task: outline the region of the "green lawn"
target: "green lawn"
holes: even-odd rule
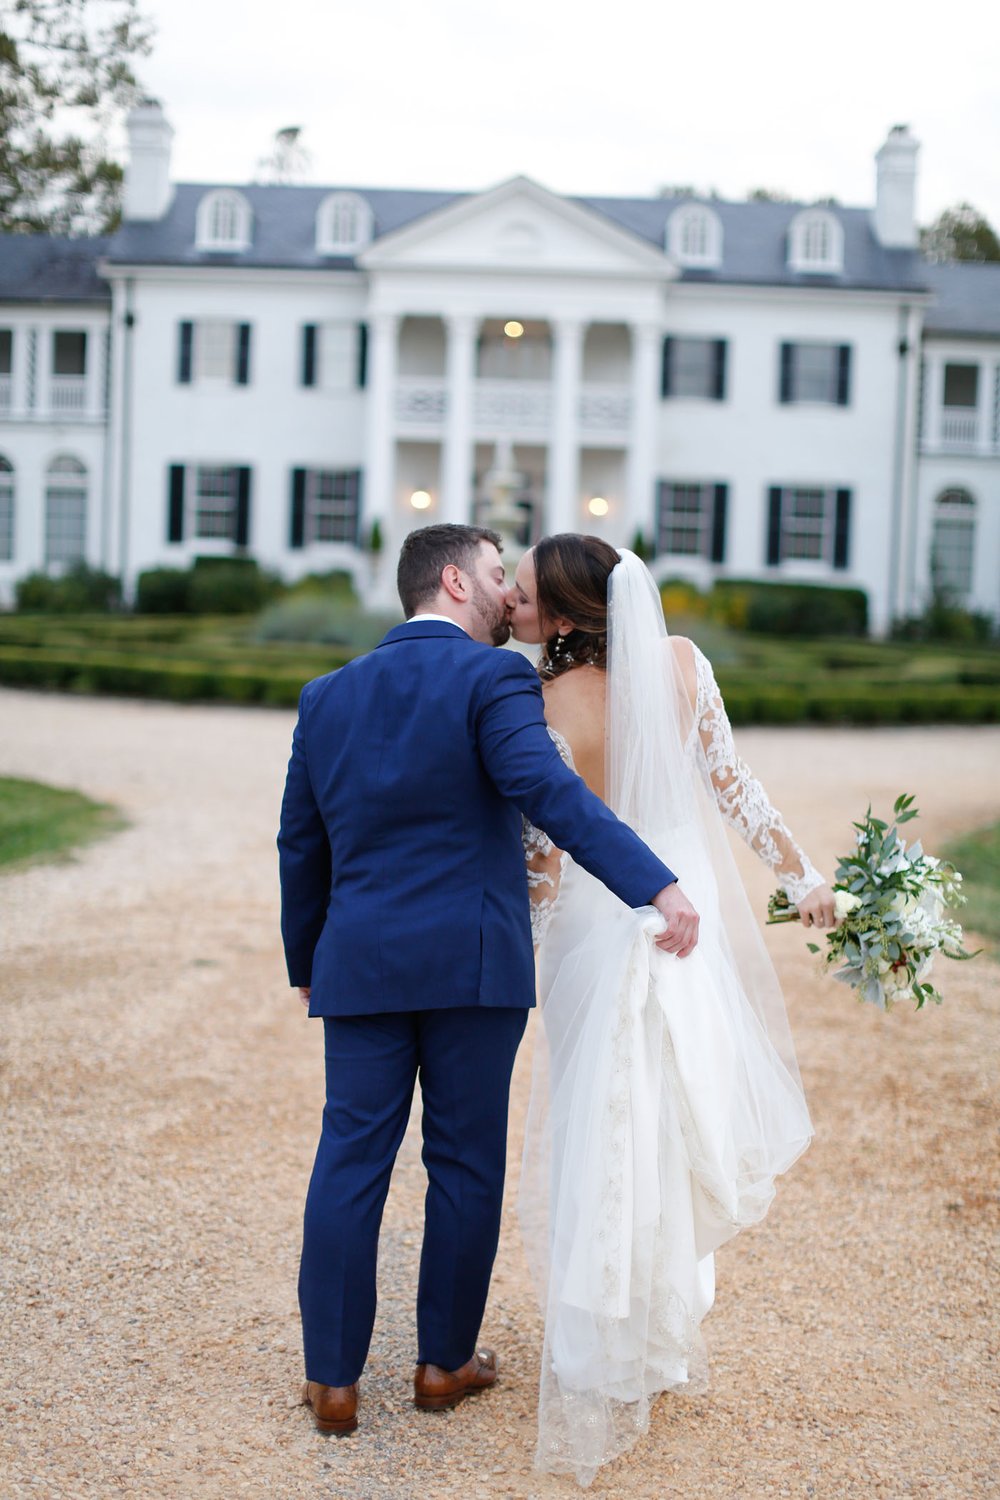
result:
[[[952,862],[963,875],[968,904],[955,914],[963,926],[996,942],[1000,940],[1000,822],[959,838],[942,850],[942,856]]]
[[[97,803],[75,791],[53,787],[20,778],[0,777],[0,867],[65,857],[75,848],[125,827],[125,819],[112,806]]]

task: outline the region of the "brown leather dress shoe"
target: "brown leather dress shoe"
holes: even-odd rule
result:
[[[414,1402],[417,1407],[426,1410],[438,1410],[452,1407],[467,1396],[487,1388],[496,1382],[498,1371],[497,1358],[493,1351],[485,1348],[475,1352],[470,1360],[458,1370],[449,1372],[433,1364],[426,1363],[417,1365],[414,1380]]]
[[[310,1381],[303,1386],[302,1402],[312,1408],[316,1427],[322,1433],[343,1436],[353,1432],[357,1427],[358,1383],[345,1387],[333,1387]]]

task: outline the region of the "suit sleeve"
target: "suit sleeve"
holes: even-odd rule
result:
[[[299,716],[295,727],[282,804],[278,841],[281,896],[281,930],[290,985],[306,987],[310,985],[314,951],[324,925],[331,892],[331,865],[329,841],[309,777],[305,738],[305,722],[308,706],[308,683],[300,696]]]
[[[648,904],[658,892],[678,878],[563,762],[548,733],[545,722],[541,689],[536,673],[519,655],[497,651],[501,660],[477,713],[478,749],[488,773],[501,794],[511,799],[536,827],[544,829],[551,839],[630,907]]]

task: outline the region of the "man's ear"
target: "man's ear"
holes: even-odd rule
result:
[[[444,567],[441,576],[441,586],[450,598],[458,602],[466,602],[469,592],[466,577],[455,564],[449,564]]]

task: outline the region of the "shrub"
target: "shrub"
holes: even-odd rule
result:
[[[188,609],[194,614],[229,614],[256,613],[284,587],[277,575],[263,571],[254,559],[228,558],[223,559],[197,558],[193,566],[188,595]]]
[[[254,631],[254,639],[263,642],[282,641],[342,645],[357,652],[370,650],[379,643],[388,630],[400,620],[399,614],[368,613],[355,604],[347,604],[313,594],[294,594],[271,605],[261,616]]]
[[[109,612],[119,605],[121,596],[120,581],[112,575],[81,562],[74,565],[58,578],[41,572],[31,573],[16,584],[16,608],[24,612],[51,613],[61,614],[97,612]]]
[[[180,614],[188,612],[190,601],[191,570],[164,567],[144,571],[138,575],[136,588],[135,611],[141,614]]]
[[[897,621],[892,628],[892,637],[899,640],[952,642],[962,644],[991,641],[997,632],[994,621],[984,613],[967,611],[955,605],[944,591],[937,591],[922,614]]]
[[[699,618],[706,614],[708,605],[707,599],[694,584],[684,578],[669,578],[660,583],[660,594],[662,606],[668,622],[674,617],[683,616]]]
[[[715,619],[731,628],[769,635],[816,636],[864,636],[867,632],[868,615],[867,596],[862,590],[827,586],[727,579],[716,581],[710,594],[709,609]]]

